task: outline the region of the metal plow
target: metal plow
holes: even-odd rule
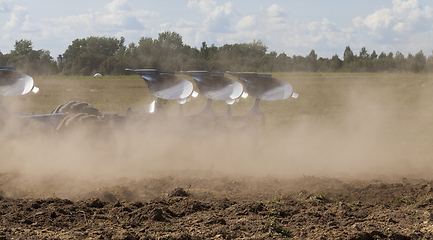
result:
[[[233,80],[224,76],[224,74],[210,73],[203,71],[185,71],[184,74],[191,76],[194,80],[200,94],[207,98],[206,104],[202,111],[198,114],[209,116],[217,116],[211,105],[213,100],[218,100],[226,102],[227,106],[226,116],[228,117],[232,116],[231,109],[231,105],[236,102],[243,92],[243,87],[240,83]]]
[[[0,117],[3,118],[13,115],[3,104],[3,97],[24,95],[30,92],[37,93],[39,90],[39,88],[35,86],[33,78],[27,75],[13,70],[5,69],[0,69]],[[52,114],[36,115],[20,113],[16,113],[21,117],[21,119],[26,121],[31,120],[37,121],[48,126],[52,126],[56,124],[60,119],[64,117],[64,114]]]
[[[290,97],[297,98],[299,94],[293,93],[293,88],[290,84],[268,75],[247,72],[228,72],[226,73],[236,77],[239,81],[226,77],[224,73],[211,73],[204,71],[183,71],[182,73],[192,77],[194,84],[189,80],[176,76],[174,72],[165,72],[152,69],[126,69],[126,71],[141,75],[149,91],[156,99],[149,105],[137,110],[127,109],[125,115],[113,114],[96,114],[99,122],[105,122],[116,128],[127,125],[131,122],[147,125],[156,122],[160,123],[169,119],[174,121],[190,127],[187,131],[196,131],[198,123],[206,129],[227,131],[239,130],[246,126],[264,129],[264,119],[265,115],[259,108],[260,101],[273,101],[284,100]],[[21,120],[25,122],[35,121],[49,128],[56,129],[74,119],[71,115],[80,114],[95,115],[95,108],[87,103],[71,102],[60,105],[52,113],[40,115],[18,113]],[[23,95],[32,91],[37,93],[38,88],[34,86],[34,81],[30,76],[11,70],[1,70],[0,71],[0,97]],[[254,103],[247,115],[237,116],[232,115],[231,105],[248,96],[254,97]],[[200,112],[184,117],[183,106],[199,94],[206,98],[206,103]],[[166,112],[162,103],[171,100],[177,100],[179,108],[177,116],[172,116]],[[226,115],[219,115],[212,108],[212,101],[226,101]],[[11,114],[0,102],[0,116],[4,117]],[[227,122],[240,122],[242,127],[230,127]],[[193,91],[196,86],[197,92]]]

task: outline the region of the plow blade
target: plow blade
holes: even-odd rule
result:
[[[141,76],[144,80],[148,88],[150,93],[158,98],[169,100],[175,100],[184,99],[190,96],[193,91],[193,84],[187,80],[174,75],[174,73],[170,72],[160,72],[156,70],[152,69],[126,69],[126,70],[137,74]]]
[[[260,100],[271,101],[283,100],[295,95],[293,93],[293,88],[290,84],[275,78],[270,75],[264,74],[251,73],[241,72],[227,72],[227,73],[237,77],[244,85],[249,95],[255,98]]]
[[[238,82],[224,76],[224,74],[210,73],[206,71],[186,71],[181,72],[192,77],[194,80],[199,90],[199,93],[204,96],[208,99],[204,108],[199,114],[210,116],[218,116],[213,110],[211,106],[212,100],[223,100],[227,102],[227,107],[226,116],[231,116],[231,111],[230,106],[242,95],[243,91],[243,86]]]
[[[233,100],[239,98],[243,92],[243,87],[240,83],[233,80],[224,76],[224,74],[219,74],[209,73],[206,71],[185,71],[184,74],[191,76],[194,80],[199,90],[200,94],[210,99],[215,100]]]
[[[34,86],[34,82],[33,78],[25,74],[11,70],[5,69],[0,69],[0,96],[17,96],[26,94],[32,90],[37,91],[38,88]]]
[[[249,112],[251,114],[254,116],[264,116],[263,112],[260,110],[259,106],[260,100],[271,101],[275,101],[282,100],[286,99],[290,97],[297,98],[298,94],[293,92],[293,88],[290,84],[275,78],[268,74],[258,74],[254,72],[227,72],[227,73],[237,77],[244,85],[247,91],[248,95],[255,98],[254,103],[252,107]]]

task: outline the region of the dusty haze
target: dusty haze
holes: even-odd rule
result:
[[[124,129],[116,131],[117,148],[94,147],[94,139],[83,139],[81,135],[54,138],[49,130],[35,130],[39,126],[23,129],[15,118],[9,118],[0,137],[1,171],[3,182],[0,188],[8,196],[31,196],[42,197],[53,196],[72,198],[81,192],[93,190],[122,183],[127,179],[151,179],[168,177],[212,180],[226,177],[232,179],[254,177],[292,179],[307,176],[360,179],[406,177],[431,178],[432,170],[433,108],[431,92],[433,86],[424,83],[411,85],[402,84],[398,86],[403,94],[412,94],[416,90],[416,94],[408,100],[402,100],[402,96],[384,86],[367,88],[362,85],[348,85],[334,96],[342,104],[325,114],[287,113],[287,106],[297,101],[300,108],[315,108],[309,104],[308,98],[314,97],[295,89],[300,95],[298,99],[288,99],[286,104],[275,102],[261,102],[261,108],[267,118],[265,131],[244,130],[228,132],[212,131],[198,124],[193,126],[175,120],[154,122],[128,126]],[[279,112],[277,120],[270,112]]]

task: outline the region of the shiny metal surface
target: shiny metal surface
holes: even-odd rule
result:
[[[125,69],[128,71],[133,72],[141,76],[144,80],[151,94],[159,98],[169,100],[174,100],[183,99],[189,97],[193,91],[193,85],[190,81],[168,73],[160,72],[156,70],[152,69]]]
[[[272,77],[268,75],[260,75],[256,73],[234,72],[226,72],[232,75],[237,77],[244,85],[249,95],[260,100],[271,101],[283,100],[289,98],[293,93],[293,88],[290,84],[280,80]]]
[[[243,92],[243,86],[238,82],[226,77],[222,74],[211,74],[206,71],[186,71],[182,73],[192,76],[199,90],[199,93],[208,98],[214,100],[233,100],[239,98]]]
[[[25,74],[16,71],[4,69],[0,69],[0,96],[15,96],[22,95],[26,94],[32,90],[34,86],[34,82],[33,78]]]

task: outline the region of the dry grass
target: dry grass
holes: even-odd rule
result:
[[[402,113],[410,113],[414,106],[420,103],[422,94],[425,90],[433,88],[431,83],[433,79],[432,75],[405,73],[367,74],[353,73],[273,73],[273,76],[292,84],[296,92],[300,94],[300,98],[274,102],[261,102],[261,108],[267,115],[286,120],[301,115],[313,115],[317,117],[338,117],[338,114],[347,110],[347,96],[355,91],[359,94],[369,95],[373,98],[377,97],[394,98]],[[88,102],[97,107],[103,112],[113,112],[121,114],[129,107],[140,108],[154,100],[153,96],[149,94],[145,84],[139,76],[105,76],[100,78],[84,77],[61,77],[57,76],[43,77],[35,77],[35,84],[41,89],[39,94],[30,94],[18,97],[5,97],[4,101],[6,106],[14,107],[18,110],[24,112],[34,112],[38,114],[47,113],[61,103],[74,100]],[[205,101],[203,97],[199,97],[184,106],[187,114],[194,114],[200,110]],[[233,110],[234,114],[241,115],[248,111],[253,101],[250,97],[234,105]],[[213,106],[217,112],[223,114],[225,110],[225,102],[214,102]],[[177,104],[170,102],[168,108],[176,112]],[[192,81],[190,77],[182,74],[178,75]]]

